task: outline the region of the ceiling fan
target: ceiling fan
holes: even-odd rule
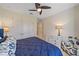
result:
[[[40,16],[42,13],[42,9],[51,9],[51,7],[49,6],[42,6],[38,3],[35,3],[36,10],[32,9],[28,10],[31,11],[35,11],[39,12]]]

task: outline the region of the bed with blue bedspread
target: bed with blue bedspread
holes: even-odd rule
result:
[[[15,55],[18,56],[62,56],[62,53],[60,49],[54,45],[51,44],[47,42],[36,37],[29,37],[31,38],[20,39],[22,40],[17,40],[16,46],[16,50]]]

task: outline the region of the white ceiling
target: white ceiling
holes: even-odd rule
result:
[[[34,3],[3,3],[5,4],[0,4],[0,6],[6,9],[16,12],[29,14],[35,16],[40,19],[53,15],[62,11],[70,8],[78,4],[68,3],[41,3],[41,5],[51,6],[50,7],[52,8],[50,9],[45,10],[47,9],[43,9],[43,11],[42,15],[39,15],[39,13],[35,11],[27,11],[30,9],[35,9],[35,7]],[[30,14],[31,13],[33,14]]]

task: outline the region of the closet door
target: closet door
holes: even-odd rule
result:
[[[23,16],[22,21],[22,31],[21,31],[22,33],[22,37],[25,38],[36,36],[37,28],[37,19],[33,17],[27,16]]]
[[[18,41],[18,39],[22,39],[23,32],[22,34],[23,26],[22,22],[22,18],[19,14],[19,16],[14,16],[14,20],[13,18],[14,22],[14,26],[12,27],[12,31],[11,32],[12,36],[16,38]]]
[[[24,19],[22,20],[23,24],[22,22],[23,25],[22,28],[23,26],[22,31],[23,36],[21,37],[26,38],[31,36],[32,28],[31,29],[32,25],[31,27],[31,22],[26,19]]]
[[[24,15],[19,15],[17,16],[18,15],[14,16],[14,20],[13,18],[14,22],[13,25],[15,26],[12,26],[11,31],[10,35],[11,34],[13,34],[11,35],[17,39],[21,39],[35,36],[37,35],[37,19],[35,17]]]

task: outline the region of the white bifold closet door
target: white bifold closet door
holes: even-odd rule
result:
[[[20,15],[18,16],[14,16],[14,20],[13,18],[14,22],[14,26],[11,27],[11,33],[9,33],[13,35],[11,36],[13,36],[17,39],[21,39],[35,36],[37,35],[37,19],[35,17],[31,16],[24,15]]]

